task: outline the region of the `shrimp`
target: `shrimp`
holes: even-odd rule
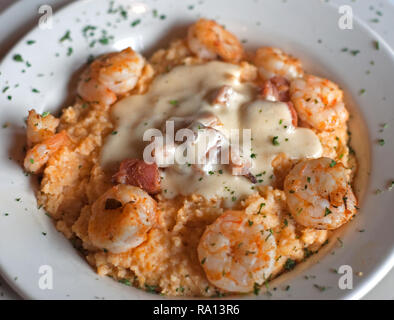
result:
[[[345,124],[349,117],[348,112],[343,101],[343,93],[336,84],[326,79],[324,79],[310,75],[305,75],[305,78],[292,80],[290,86],[290,97],[301,120],[310,126],[320,131],[330,131]]]
[[[301,63],[299,60],[286,54],[281,50],[277,48],[267,47],[260,47],[256,52],[254,60],[255,65],[258,67],[258,71],[260,76],[263,80],[268,80],[275,76],[280,76],[284,77],[289,80],[303,76],[303,71]]]
[[[60,120],[51,115],[52,114],[45,113],[42,115],[37,114],[33,108],[29,113],[26,123],[27,123],[27,143],[29,148],[35,144],[39,143],[55,134],[56,128],[58,127]]]
[[[157,208],[155,200],[149,196],[146,192],[137,187],[123,184],[119,184],[111,188],[96,200],[93,204],[91,209],[92,213],[88,226],[88,235],[91,243],[99,248],[105,249],[113,253],[119,253],[127,251],[140,245],[146,238],[147,232],[155,225],[157,216]]]
[[[55,134],[41,142],[37,144],[33,147],[27,151],[24,161],[24,167],[27,172],[35,173],[39,173],[49,159],[51,155],[59,149],[70,141],[66,131],[62,131],[59,133]]]
[[[84,100],[92,102],[97,102],[104,105],[112,105],[117,99],[117,95],[124,95],[135,87],[141,75],[145,63],[145,59],[139,54],[130,48],[127,48],[120,52],[112,53],[100,57],[93,61],[83,73],[78,85],[78,93]]]
[[[256,284],[260,285],[269,277],[274,266],[276,253],[276,242],[273,234],[269,231],[265,231],[263,225],[254,223],[248,219],[248,215],[241,211],[228,211],[219,216],[214,223],[207,227],[201,238],[197,249],[199,260],[209,281],[216,286],[221,289],[232,292],[251,292]]]
[[[239,62],[243,55],[243,49],[241,44],[236,37],[214,21],[203,19],[199,19],[196,23],[189,27],[187,39],[190,50],[201,59],[209,60],[213,60],[219,57],[225,61],[234,63]]]
[[[308,227],[325,230],[330,230],[338,228],[355,215],[357,208],[357,200],[349,183],[349,175],[342,163],[337,163],[332,159],[323,157],[318,159],[305,160],[295,165],[285,179],[284,188],[287,198],[287,204],[294,219],[303,226]]]

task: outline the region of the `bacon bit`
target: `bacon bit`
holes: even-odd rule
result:
[[[292,118],[292,123],[294,127],[297,127],[298,125],[298,116],[295,108],[294,107],[293,103],[290,101],[288,102],[287,103],[287,104],[289,108]]]
[[[264,81],[260,88],[261,92],[260,93],[260,98],[271,101],[277,101],[286,102],[289,108],[292,118],[292,123],[294,127],[298,127],[298,116],[293,104],[290,100],[289,89],[289,82],[285,77],[276,76],[268,80]]]
[[[160,177],[158,168],[156,164],[147,164],[145,161],[137,159],[126,159],[121,162],[119,170],[113,177],[113,179],[116,183],[127,184],[139,187],[144,190],[150,194],[157,194],[160,190]]]
[[[256,184],[257,183],[257,179],[256,178],[253,174],[249,173],[245,175],[246,178],[250,180],[253,184]]]
[[[290,85],[288,80],[285,77],[276,76],[272,78],[263,82],[262,86],[260,88],[261,92],[260,94],[261,98],[266,100],[273,101],[277,101],[286,102],[290,101],[289,88]]]
[[[225,86],[220,87],[216,93],[214,98],[212,102],[212,104],[216,105],[227,106],[228,106],[230,97],[233,93],[233,89],[232,87],[228,85],[223,85]]]

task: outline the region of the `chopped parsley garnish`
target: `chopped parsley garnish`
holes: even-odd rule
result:
[[[284,266],[285,270],[290,271],[290,270],[294,269],[294,268],[296,264],[295,260],[288,258],[286,261]]]
[[[132,27],[134,27],[141,23],[141,19],[136,19],[138,20],[134,20],[131,24]]]
[[[206,260],[206,257],[204,257],[201,261],[202,266],[205,262]]]
[[[326,216],[332,213],[332,211],[328,208],[326,206],[325,211],[324,217],[325,216]]]
[[[71,47],[69,47],[67,51],[67,56],[71,56],[71,55],[73,52],[73,48]]]
[[[50,114],[49,112],[43,112],[41,115],[42,118],[44,118]]]
[[[359,92],[359,95],[363,95],[366,91],[365,89],[361,89]]]
[[[25,42],[29,45],[31,45],[35,43],[37,41],[33,40],[28,40]]]
[[[41,92],[37,89],[33,88],[32,91],[34,93],[38,93]]]
[[[380,47],[379,41],[374,41],[374,46],[377,51],[378,49],[379,51]]]
[[[277,146],[281,143],[278,142],[278,138],[280,137],[276,136],[274,138],[273,136],[272,143],[273,145]]]
[[[248,221],[248,225],[251,226],[253,225],[253,221],[249,220]]]
[[[21,55],[20,54],[16,54],[13,56],[13,60],[17,62],[23,62],[23,59]]]
[[[384,146],[385,144],[385,140],[383,139],[379,139],[378,142],[380,146]]]
[[[260,286],[259,284],[255,282],[254,284],[253,291],[255,295],[259,295],[260,290]]]
[[[72,41],[71,37],[70,36],[71,32],[68,30],[60,39],[59,41],[62,42],[67,41],[65,40]]]
[[[249,156],[252,158],[256,158],[256,154],[254,153],[253,153]]]
[[[266,204],[265,203],[261,203],[259,207],[259,209],[257,213],[258,214],[260,214],[261,210]]]
[[[115,131],[114,131],[110,134],[115,135],[119,132]]]
[[[178,100],[171,100],[168,102],[172,105],[177,105],[179,103]]]
[[[119,279],[118,282],[128,286],[131,286],[131,284],[130,280],[126,279]]]
[[[336,165],[336,161],[332,160],[330,164],[330,166],[331,168],[335,166]]]
[[[355,56],[360,53],[360,50],[351,50],[350,53],[354,56]]]
[[[324,286],[322,286],[315,284],[314,283],[314,287],[318,289],[318,290],[322,292],[326,290],[327,288]]]

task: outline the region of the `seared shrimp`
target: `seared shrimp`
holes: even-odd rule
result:
[[[275,262],[276,248],[276,244],[274,236],[271,232],[265,231],[262,225],[250,221],[245,213],[240,211],[227,211],[218,218],[214,223],[207,227],[198,245],[198,256],[202,267],[209,281],[216,286],[221,289],[232,292],[248,292],[252,291],[255,284],[261,285],[265,280],[269,278]]]
[[[291,81],[290,88],[290,97],[301,120],[312,127],[320,131],[329,131],[345,124],[349,117],[348,111],[347,111],[343,101],[343,93],[336,84],[326,79],[324,79],[310,75],[305,75],[304,78]]]
[[[258,67],[260,77],[264,80],[268,80],[275,76],[280,76],[284,77],[289,80],[303,76],[303,71],[301,63],[298,59],[292,57],[286,54],[281,50],[277,48],[266,47],[262,47],[257,50],[254,60],[255,65]]]
[[[147,233],[155,224],[157,215],[156,206],[156,202],[144,191],[137,187],[123,184],[119,184],[110,189],[92,204],[92,214],[89,221],[88,230],[88,235],[91,242],[96,246],[114,253],[120,253],[136,247],[144,241]]]
[[[24,167],[27,172],[35,173],[39,173],[43,167],[47,162],[50,156],[63,146],[70,141],[68,135],[64,130],[59,133],[51,136],[40,143],[37,144],[27,151],[24,161]]]
[[[28,148],[35,144],[39,143],[53,135],[54,135],[55,131],[59,124],[59,120],[50,114],[46,113],[42,115],[37,114],[33,108],[29,113],[27,120],[27,140]]]
[[[284,186],[284,190],[286,194],[288,207],[294,219],[300,224],[304,226],[319,229],[329,230],[338,228],[352,218],[356,212],[357,200],[349,183],[349,176],[347,171],[343,165],[329,158],[318,158],[320,159],[305,160],[297,164],[290,172],[285,179]]]
[[[242,58],[243,52],[242,45],[236,37],[214,21],[203,19],[199,19],[196,23],[189,27],[187,41],[188,39],[188,45],[191,51],[201,59],[210,60],[216,59],[218,57],[228,62],[237,62]]]
[[[122,95],[133,89],[136,85],[141,75],[145,62],[144,58],[139,54],[130,48],[127,48],[120,52],[112,53],[102,56],[93,61],[83,73],[78,85],[78,93],[84,100],[92,102],[97,102],[104,105],[110,105],[116,101],[118,95]]]

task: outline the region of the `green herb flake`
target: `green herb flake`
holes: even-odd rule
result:
[[[290,271],[290,270],[294,269],[294,268],[296,264],[295,260],[288,258],[286,261],[284,266],[285,270]]]
[[[16,54],[13,56],[13,60],[17,62],[23,62],[23,59],[21,55],[20,54]]]
[[[350,51],[351,55],[356,56],[360,53],[360,50],[352,50]]]
[[[380,47],[379,41],[374,41],[374,46],[377,51],[378,49],[379,51]]]
[[[141,23],[141,19],[136,19],[138,20],[134,20],[131,24],[131,27],[134,27],[140,24]]]
[[[379,139],[378,142],[380,146],[384,146],[385,144],[385,140],[383,139]]]
[[[33,40],[28,40],[26,41],[27,45],[31,45],[35,43],[37,41]]]
[[[332,213],[332,211],[328,208],[326,206],[325,211],[324,217],[325,216],[326,216]]]
[[[314,287],[318,289],[320,292],[324,292],[327,288],[324,286],[319,285],[315,284],[314,283]]]
[[[278,142],[278,138],[280,137],[276,136],[274,138],[273,136],[272,143],[273,145],[277,146],[281,143]]]
[[[66,32],[60,39],[59,42],[63,42],[67,40],[70,41],[72,41],[71,36],[70,37],[71,33],[69,30],[67,31]]]
[[[131,286],[131,283],[129,279],[119,279],[118,282],[128,286]]]
[[[332,160],[329,166],[332,168],[333,167],[337,164],[336,161]]]
[[[253,291],[256,296],[259,295],[260,290],[260,286],[259,284],[255,282],[254,284]]]

